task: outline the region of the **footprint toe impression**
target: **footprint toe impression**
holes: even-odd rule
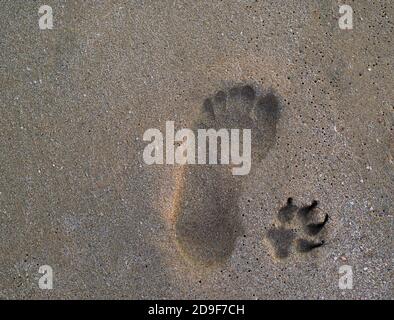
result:
[[[241,179],[246,179],[231,175],[231,165],[185,165],[183,169],[183,181],[176,210],[175,230],[177,243],[188,259],[197,264],[208,266],[224,262],[231,256],[234,250],[237,238],[244,232],[238,206],[238,201],[241,191]],[[195,122],[195,129],[204,129],[211,128],[217,130],[224,129],[251,129],[252,139],[252,161],[263,159],[272,147],[276,140],[276,126],[279,119],[279,100],[272,92],[261,96],[250,84],[231,87],[226,90],[219,90],[212,96],[206,98],[202,104],[200,115]],[[285,248],[282,255],[286,255]],[[283,249],[287,244],[283,244]]]

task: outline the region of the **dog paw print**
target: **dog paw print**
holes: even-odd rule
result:
[[[299,254],[309,252],[324,245],[325,241],[320,236],[329,218],[328,214],[325,214],[324,218],[322,218],[318,208],[318,203],[315,199],[310,205],[299,207],[293,203],[293,199],[289,198],[286,205],[281,208],[277,215],[277,222],[267,233],[267,238],[274,251],[275,256],[279,259],[287,258],[294,249]]]

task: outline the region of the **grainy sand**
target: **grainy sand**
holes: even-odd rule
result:
[[[31,1],[1,1],[0,11],[0,299],[63,298],[122,298],[305,299],[393,299],[393,209],[394,187],[393,152],[393,25],[394,3],[390,1],[351,1],[354,14],[354,30],[338,29],[338,1],[50,1],[54,14],[54,30],[38,30],[38,3]],[[151,127],[164,131],[166,121],[174,121],[177,128],[190,127],[200,112],[205,99],[224,87],[253,83],[263,90],[274,90],[280,98],[281,112],[276,128],[275,143],[263,160],[253,162],[253,174],[244,177],[236,197],[241,230],[228,257],[213,265],[201,265],[188,258],[177,241],[175,225],[187,175],[182,167],[167,165],[146,166],[141,155],[147,142],[142,141],[143,132]],[[307,253],[298,253],[293,246],[287,258],[278,259],[266,234],[273,228],[279,228],[278,213],[290,196],[299,208],[317,199],[319,217],[329,214],[329,220],[316,239],[324,239],[326,244]],[[50,264],[54,273],[54,290],[38,289],[38,267]],[[353,290],[340,290],[338,268],[349,264],[354,272]],[[212,185],[224,186],[226,180],[212,179]]]

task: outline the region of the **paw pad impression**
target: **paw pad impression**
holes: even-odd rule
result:
[[[324,219],[319,221],[319,215],[317,211],[318,203],[315,199],[310,205],[307,205],[300,208],[293,204],[293,199],[288,197],[287,204],[280,209],[277,215],[278,224],[273,226],[267,233],[267,238],[274,250],[276,258],[282,259],[287,258],[290,254],[294,246],[297,253],[304,253],[309,252],[325,244],[325,241],[319,237],[327,222],[329,217],[326,213]]]

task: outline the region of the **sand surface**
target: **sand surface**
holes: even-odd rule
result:
[[[393,142],[393,25],[394,3],[390,1],[348,1],[353,9],[354,30],[341,30],[338,25],[338,1],[177,1],[48,1],[54,13],[53,30],[39,30],[38,1],[1,1],[0,9],[0,299],[74,298],[180,299],[393,299],[393,201],[394,197]],[[194,128],[200,118],[204,101],[224,89],[251,84],[259,95],[274,92],[279,101],[280,113],[268,139],[260,142],[267,154],[252,164],[253,172],[236,181],[225,173],[172,165],[146,165],[142,156],[146,143],[141,139],[148,128],[164,130],[166,121],[174,121],[177,128]],[[312,238],[325,244],[308,252],[297,252],[294,241],[303,236],[296,217],[283,226],[278,213],[290,196],[297,209],[318,200],[317,220],[330,216],[325,228]],[[189,240],[188,227],[176,226],[180,215],[191,205],[198,218]],[[38,287],[40,265],[50,265],[53,269],[53,290],[43,290]],[[353,290],[339,290],[339,267],[349,264],[353,271]],[[231,213],[217,229],[203,224],[211,209],[223,215]],[[285,258],[275,251],[275,238],[283,245],[290,241],[289,253]],[[206,253],[201,249],[214,250],[216,238],[224,253]],[[204,241],[197,243],[205,231],[210,232]],[[274,232],[283,228],[295,232]]]

